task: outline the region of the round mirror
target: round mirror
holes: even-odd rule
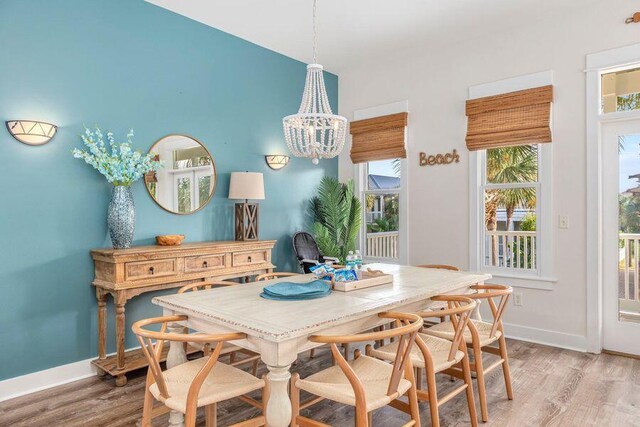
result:
[[[150,195],[159,206],[172,213],[179,214],[191,214],[203,208],[211,199],[215,191],[216,183],[216,172],[213,158],[204,145],[194,138],[189,136],[176,134],[166,136],[159,140],[151,147],[150,151],[163,166],[156,172],[151,172],[145,175],[145,185]]]

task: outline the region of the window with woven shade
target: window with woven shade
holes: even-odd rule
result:
[[[350,132],[352,136],[352,144],[350,156],[353,163],[363,163],[371,161],[401,158],[406,158],[405,137],[405,129],[407,125],[407,112],[400,113],[350,122]]]
[[[540,87],[475,99],[466,101],[466,114],[468,118],[466,142],[468,149],[472,151],[511,146],[536,144],[552,142],[551,121],[551,107],[553,99],[553,86],[549,85]]]

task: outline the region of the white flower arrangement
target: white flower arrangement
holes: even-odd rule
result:
[[[156,171],[162,166],[160,162],[155,160],[151,153],[147,154],[132,149],[132,139],[134,135],[133,128],[128,132],[126,142],[116,143],[112,132],[107,132],[106,136],[108,147],[104,140],[103,134],[98,126],[93,132],[87,128],[81,137],[87,150],[75,148],[72,153],[75,158],[80,158],[100,172],[113,186],[129,186],[148,172]]]

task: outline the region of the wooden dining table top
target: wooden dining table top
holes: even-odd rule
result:
[[[260,297],[263,287],[278,282],[291,282],[302,283],[316,280],[312,274],[301,275],[180,294],[155,297],[152,302],[177,314],[183,314],[202,321],[213,323],[269,341],[279,342],[302,336],[334,326],[417,301],[425,300],[436,295],[452,292],[489,279],[490,274],[443,270],[379,263],[372,263],[364,266],[393,275],[393,283],[347,292],[335,291],[323,298],[300,301],[274,301]]]

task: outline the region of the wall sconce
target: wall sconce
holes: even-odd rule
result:
[[[28,145],[43,145],[50,141],[57,132],[57,126],[45,122],[26,120],[15,120],[11,121],[7,121],[6,126],[11,135],[17,140]]]
[[[267,164],[271,169],[275,170],[279,170],[285,167],[289,163],[290,157],[285,155],[266,155],[265,158]]]

